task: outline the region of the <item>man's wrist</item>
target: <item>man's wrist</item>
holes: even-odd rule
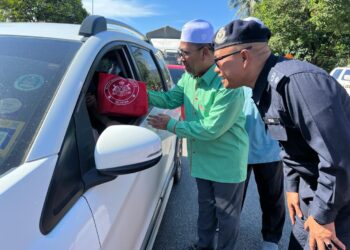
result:
[[[298,192],[299,186],[299,181],[285,180],[285,188],[286,192]]]
[[[323,225],[328,224],[335,221],[335,220],[337,213],[338,212],[327,209],[324,209],[317,204],[314,199],[310,207],[310,214],[318,224]]]
[[[168,131],[176,134],[176,126],[179,121],[172,118],[171,117],[167,124],[167,129]]]

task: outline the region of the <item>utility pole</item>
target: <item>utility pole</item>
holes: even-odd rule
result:
[[[94,13],[94,0],[92,0],[92,16]]]

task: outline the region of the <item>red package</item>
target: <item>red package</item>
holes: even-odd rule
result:
[[[99,73],[98,93],[97,97],[99,113],[109,115],[122,115],[131,116],[135,117],[145,115],[148,110],[148,97],[146,87],[146,83],[134,80],[135,79],[127,79],[116,75],[104,73]]]

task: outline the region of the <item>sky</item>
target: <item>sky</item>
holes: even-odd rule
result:
[[[235,10],[229,9],[228,4],[228,0],[82,0],[83,6],[90,14],[99,15],[125,22],[144,34],[150,31],[166,26],[170,26],[181,31],[182,26],[187,22],[194,19],[203,19],[209,21],[213,26],[215,31],[232,20],[237,18],[235,14]]]

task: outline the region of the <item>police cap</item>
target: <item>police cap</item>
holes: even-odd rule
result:
[[[249,43],[256,42],[267,42],[271,36],[271,32],[262,22],[258,22],[249,18],[248,20],[235,20],[224,26],[219,29],[216,33],[214,37],[214,42],[213,40],[215,50],[223,48],[234,45]]]

